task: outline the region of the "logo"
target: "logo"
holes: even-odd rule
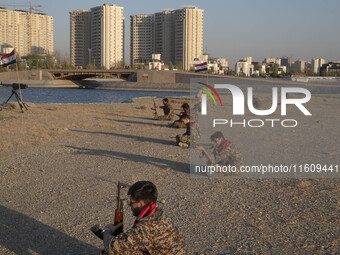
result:
[[[207,113],[207,99],[206,94],[202,94],[202,115],[206,115]],[[208,88],[215,93],[215,94],[219,100],[219,101],[222,107],[223,106],[222,101],[219,94],[217,92],[213,87],[208,84],[200,82],[197,82],[202,85],[203,85]],[[212,99],[215,105],[217,105],[215,98],[213,96],[209,90],[200,87],[196,87],[199,89],[207,93]]]
[[[304,105],[311,99],[311,95],[310,91],[304,88],[296,87],[281,87],[281,95],[280,99],[281,111],[281,116],[287,116],[287,105],[294,105],[306,116],[311,116],[311,114]],[[233,104],[233,108],[232,111],[233,115],[245,115],[245,97],[243,91],[237,86],[229,84],[215,84],[214,87],[204,83],[198,82],[213,91],[219,100],[222,107],[223,105],[220,96],[215,89],[226,89],[226,92],[231,92]],[[247,106],[249,111],[256,116],[267,116],[272,114],[276,111],[279,104],[278,87],[272,87],[272,103],[270,108],[259,110],[254,107],[253,92],[253,87],[247,87]],[[207,94],[212,98],[214,102],[215,106],[217,106],[216,100],[208,89],[199,87],[197,88],[207,93],[202,95],[201,100],[201,115],[207,115]],[[262,127],[265,122],[259,119],[253,119],[248,121],[249,127]],[[281,121],[281,122],[284,127],[295,127],[298,121],[291,119]],[[232,120],[229,121],[224,119],[214,119],[213,126],[230,123],[232,127]],[[298,94],[303,96],[300,98],[289,98],[288,94]],[[275,121],[280,121],[279,119],[266,119],[265,121],[271,122],[273,127]],[[289,122],[287,121],[295,123],[293,125],[287,126],[283,123]],[[242,122],[237,122],[237,124],[242,124],[246,127],[246,120]],[[260,123],[256,126],[249,124],[255,122]]]

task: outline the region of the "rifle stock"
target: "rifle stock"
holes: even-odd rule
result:
[[[115,211],[114,224],[114,226],[118,224],[123,222],[124,215],[123,208],[123,201],[120,196],[120,193],[122,186],[119,181],[117,187],[117,207]],[[102,231],[104,231],[97,225],[94,226],[89,229],[98,237],[98,238],[103,239]],[[111,235],[116,236],[123,232],[123,226],[122,226],[116,230],[116,231]]]

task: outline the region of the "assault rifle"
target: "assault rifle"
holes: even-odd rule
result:
[[[123,200],[122,200],[120,195],[121,189],[123,186],[118,180],[117,191],[117,207],[115,211],[114,224],[115,225],[119,224],[119,223],[123,222],[123,218],[124,214],[123,209]],[[103,239],[102,231],[104,230],[100,229],[98,225],[95,225],[90,229],[98,238]],[[122,226],[113,233],[113,236],[117,236],[119,234],[123,232],[123,226]]]
[[[157,107],[156,106],[155,99],[153,99],[154,107],[155,107],[154,110],[154,119],[157,120],[158,118]]]

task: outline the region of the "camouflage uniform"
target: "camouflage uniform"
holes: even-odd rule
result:
[[[159,120],[170,121],[172,119],[173,115],[173,114],[172,112],[166,120],[166,116],[170,113],[168,112],[173,111],[173,109],[172,105],[168,103],[167,105],[161,106],[159,107],[163,109],[164,115],[160,116],[157,116],[158,121]]]
[[[176,128],[186,128],[186,125],[180,120],[178,120],[174,122],[173,123],[171,126],[171,127]]]
[[[119,234],[117,237],[113,238],[108,248],[104,252],[103,254],[111,255],[115,254],[134,255],[144,254],[157,255],[165,254],[174,255],[180,255],[185,254],[184,247],[184,240],[179,231],[165,216],[163,210],[160,208],[156,208],[156,212],[151,215],[141,218],[138,217],[138,223],[134,225],[131,229],[124,233]]]
[[[181,112],[181,115],[180,115],[178,120],[174,121],[171,126],[171,127],[176,128],[186,128],[186,124],[184,124],[181,120],[184,114],[191,116],[190,115],[190,109],[184,112]]]
[[[190,145],[191,140],[190,137],[190,132],[191,126],[190,128],[190,123],[186,124],[186,126],[187,127],[186,132],[182,135],[177,135],[176,138],[176,144],[182,147],[189,147]]]
[[[215,148],[214,153],[215,158],[215,162],[209,162],[207,163],[213,165],[215,164],[227,166],[229,165],[231,166],[235,166],[239,170],[242,164],[242,159],[241,155],[239,151],[234,145],[229,142],[228,141],[227,145],[222,145],[219,149]]]
[[[176,137],[176,144],[182,147],[188,147],[192,144],[197,144],[198,140],[200,137],[199,127],[197,123],[195,122],[191,122],[185,126],[187,127],[186,134],[185,132],[182,136],[178,135]]]

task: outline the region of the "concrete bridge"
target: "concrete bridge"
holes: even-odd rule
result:
[[[89,70],[73,69],[71,70],[35,70],[19,71],[20,82],[29,85],[29,87],[84,87],[84,83],[89,82],[86,78],[94,78],[93,81],[97,77],[118,78],[123,79],[131,83],[137,82],[135,85],[129,84],[132,86],[138,86],[143,83],[148,84],[164,84],[168,86],[167,84],[176,84],[181,87],[183,86],[187,89],[183,84],[189,84],[191,78],[202,78],[206,79],[206,74],[200,74],[176,71],[137,70],[120,69],[114,70],[97,70],[99,69]],[[0,85],[5,84],[10,85],[18,80],[18,73],[14,71],[12,72],[0,72]],[[127,83],[123,86],[127,86]]]
[[[135,71],[131,70],[127,70],[123,69],[119,70],[85,70],[74,69],[70,70],[47,70],[47,71],[53,80],[64,80],[79,81],[88,78],[96,77],[100,76],[103,77],[116,78],[120,79],[129,80],[135,73]]]

